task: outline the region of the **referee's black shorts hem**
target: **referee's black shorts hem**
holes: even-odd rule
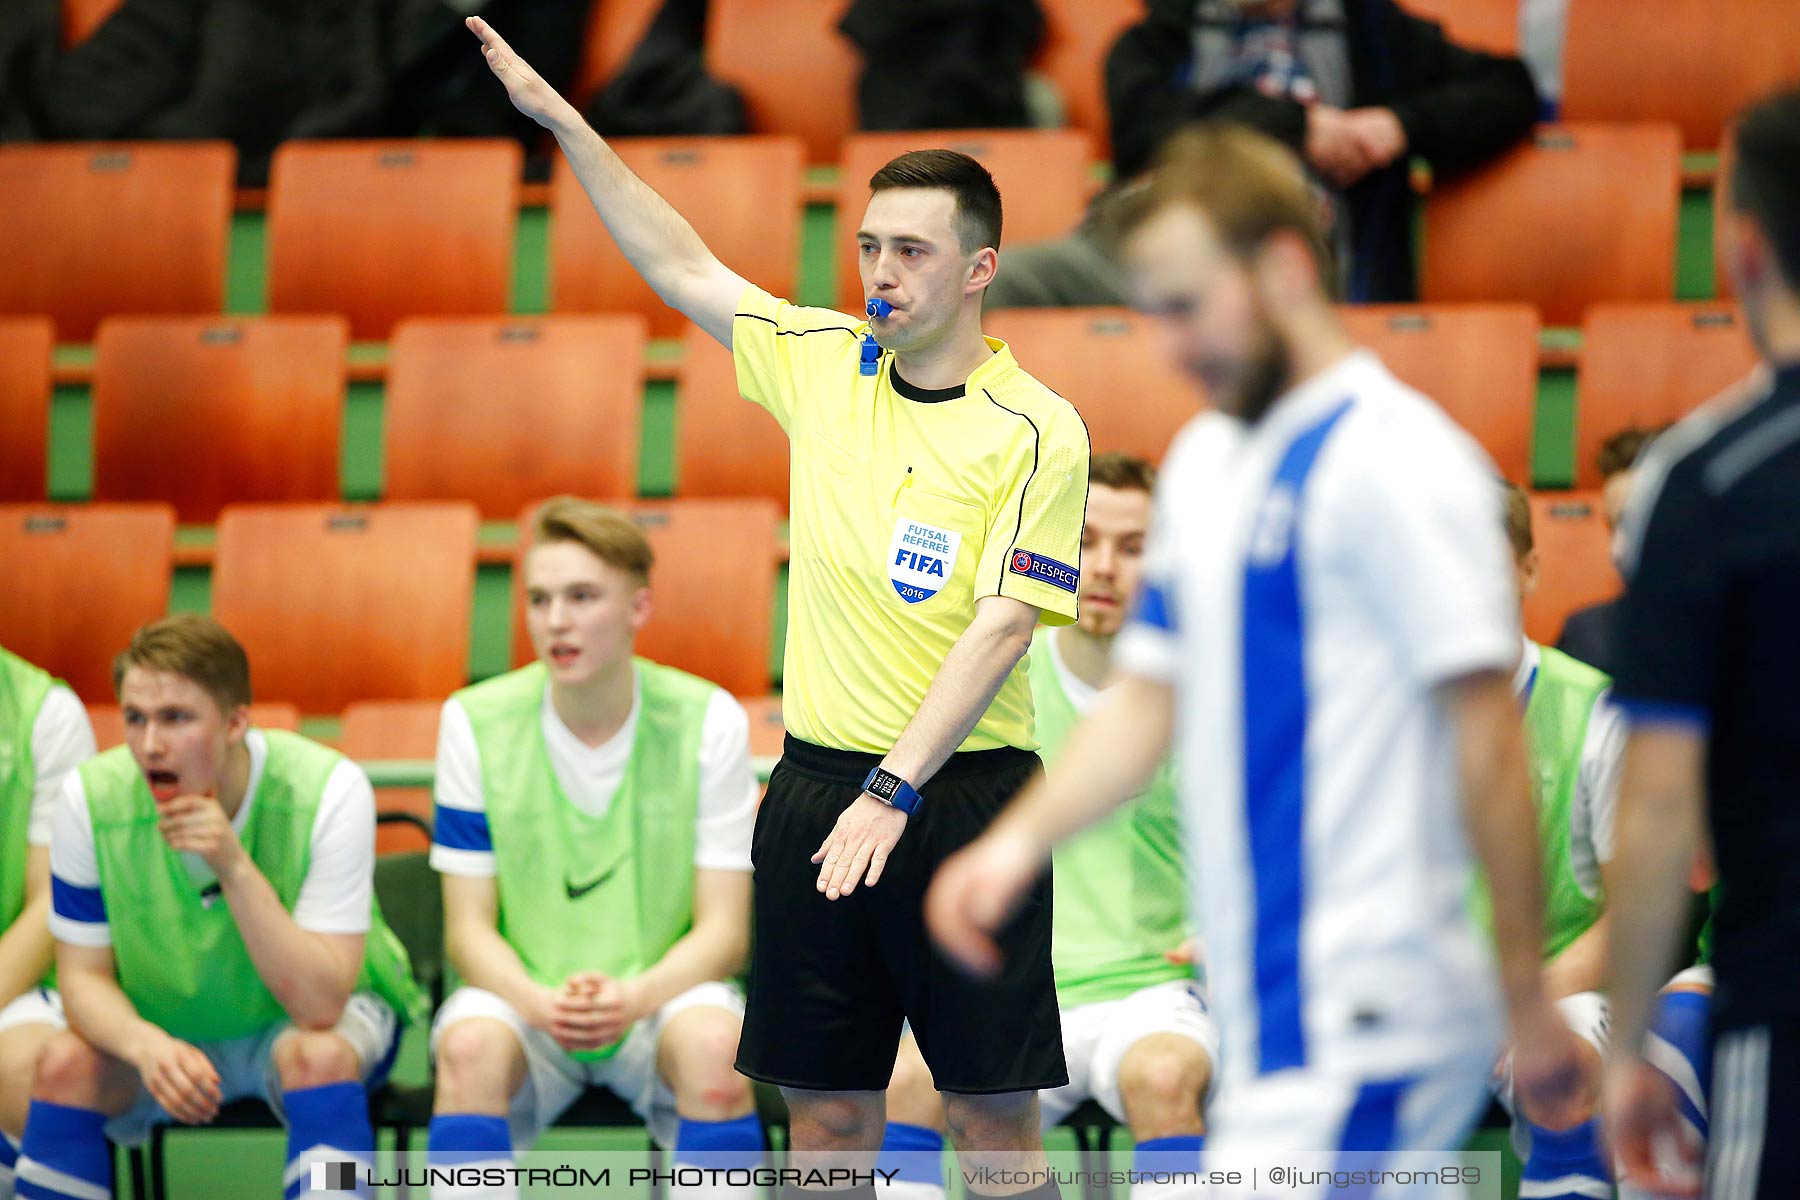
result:
[[[820,867],[810,862],[880,756],[824,748],[789,737],[757,816],[753,842],[754,934],[737,1071],[752,1079],[782,1087],[815,1091],[881,1091],[891,1079],[903,1022],[909,1022],[939,1090],[975,1096],[1056,1088],[1068,1083],[1051,963],[1051,880],[1048,871],[1035,883],[1019,913],[997,937],[1006,963],[993,980],[970,977],[931,944],[923,922],[924,894],[940,863],[978,837],[1041,765],[1035,753],[1009,748],[955,754],[931,780],[875,887],[863,886],[834,902],[815,889]]]

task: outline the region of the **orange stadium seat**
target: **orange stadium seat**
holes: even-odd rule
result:
[[[523,152],[516,141],[472,140],[289,141],[277,149],[272,164],[267,218],[269,311],[274,312],[338,312],[348,315],[356,339],[385,339],[396,322],[408,316],[504,314],[508,309]]]
[[[663,5],[663,0],[598,0],[592,7],[577,78],[570,90],[570,99],[579,107],[584,107],[625,64]]]
[[[122,4],[123,0],[62,0],[63,44],[65,48],[71,48],[86,40]]]
[[[479,517],[472,504],[444,503],[347,507],[297,504],[229,506],[219,515],[212,597],[213,614],[245,645],[258,689],[290,700],[309,713],[334,713],[361,699],[440,699],[465,682]]]
[[[1063,102],[1065,124],[1088,132],[1103,155],[1108,151],[1109,119],[1103,82],[1104,64],[1111,47],[1125,28],[1144,17],[1141,0],[1041,0],[1046,30],[1033,65],[1057,85]]]
[[[1178,430],[1202,409],[1200,386],[1169,366],[1148,320],[1126,309],[1007,309],[993,314],[984,321],[987,333],[1008,342],[1021,367],[1074,404],[1087,426],[1092,453],[1125,452],[1159,461]]]
[[[339,447],[346,379],[347,326],[340,316],[255,318],[109,317],[98,332],[94,387],[95,499],[171,502],[184,522],[208,522],[226,503],[283,500],[332,500],[339,494]]]
[[[41,318],[0,319],[0,501],[40,501],[46,496],[48,415],[51,401],[54,328],[49,320]]]
[[[0,561],[4,566],[5,585],[0,588],[0,644],[65,680],[87,704],[112,699],[111,662],[138,627],[165,614],[169,603],[175,514],[167,505],[0,505]]]
[[[1481,443],[1506,478],[1524,486],[1530,479],[1533,420],[1536,402],[1539,318],[1528,305],[1376,305],[1340,308],[1340,313],[1353,338],[1377,352],[1396,377],[1432,398]]]
[[[1539,642],[1553,645],[1558,640],[1569,613],[1616,596],[1622,586],[1610,556],[1610,534],[1606,526],[1600,494],[1596,491],[1557,493],[1534,493],[1531,498],[1534,539],[1539,558],[1538,584],[1534,592],[1524,600],[1523,615],[1526,635]]]
[[[914,149],[951,148],[980,160],[993,175],[1003,200],[1003,247],[1062,237],[1079,225],[1093,190],[1090,176],[1094,143],[1078,129],[858,133],[846,142],[840,173],[836,212],[836,238],[839,305],[848,313],[862,313],[865,299],[858,270],[856,236],[869,199],[868,181],[875,172],[896,156]]]
[[[739,697],[749,716],[750,733],[749,738],[751,754],[755,758],[776,758],[782,754],[785,734],[781,695],[777,693],[750,697]]]
[[[1562,111],[1571,120],[1666,120],[1678,123],[1687,150],[1716,149],[1727,121],[1742,108],[1784,84],[1800,81],[1800,37],[1793,0],[1643,0],[1627,7],[1612,0],[1571,0],[1566,17]]]
[[[412,701],[369,701],[349,705],[343,712],[337,747],[352,759],[362,761],[397,760],[434,760],[442,700],[416,700]],[[432,828],[434,812],[431,788],[378,788],[375,795],[378,813],[407,813]],[[377,827],[377,854],[429,849],[418,830],[402,825],[384,824]]]
[[[1416,15],[1428,18],[1442,25],[1448,37],[1462,45],[1496,54],[1513,55],[1518,52],[1520,0],[1401,0],[1401,7]]]
[[[769,690],[774,595],[779,567],[777,545],[779,515],[775,504],[765,500],[680,500],[636,503],[628,511],[644,528],[654,555],[651,579],[654,597],[651,619],[637,639],[637,652],[644,657],[702,676],[736,695],[755,696]],[[521,539],[514,567],[514,662],[524,664],[534,657],[524,622],[525,561],[535,507],[520,514]]]
[[[1597,459],[1600,447],[1611,435],[1632,427],[1651,428],[1678,420],[1703,402],[1744,378],[1760,361],[1740,313],[1733,304],[1600,305],[1589,310],[1584,326],[1577,382],[1575,480],[1577,487],[1598,487],[1601,483]]]
[[[691,325],[684,336],[683,353],[676,385],[677,494],[683,498],[768,498],[786,512],[789,495],[789,449],[787,439],[774,417],[763,408],[739,397],[732,354],[699,328]]]
[[[102,751],[124,744],[125,738],[122,710],[117,704],[95,705],[91,704],[86,706],[95,733],[97,748]],[[293,732],[298,731],[301,713],[294,705],[283,702],[254,702],[249,707],[250,722],[255,727]]]
[[[101,318],[112,313],[218,313],[223,301],[227,234],[233,200],[235,152],[227,142],[0,145],[0,229],[6,230],[6,262],[0,273],[0,314],[48,315],[56,321],[59,341],[88,341]]]
[[[1426,205],[1422,297],[1428,301],[1520,301],[1536,305],[1548,325],[1577,325],[1587,304],[1610,300],[1660,301],[1672,299],[1680,176],[1680,136],[1671,124],[1589,125],[1542,127],[1531,144],[1520,147],[1490,166],[1435,188]]]
[[[395,500],[470,499],[490,519],[508,519],[528,500],[564,492],[619,498],[636,495],[645,334],[642,317],[572,315],[525,319],[431,319],[403,321],[394,333],[386,403],[386,498]]]
[[[734,271],[779,296],[793,296],[798,265],[804,164],[804,144],[792,137],[721,137],[713,138],[622,139],[610,143],[628,166],[683,215],[716,255]],[[679,337],[685,318],[658,298],[616,247],[564,157],[556,157],[551,189],[553,307],[557,312],[636,312],[648,319],[651,337]]]
[[[824,165],[837,160],[840,144],[856,125],[856,82],[862,63],[855,46],[836,29],[848,6],[847,0],[710,0],[706,41],[707,67],[712,74],[740,89],[754,133],[798,134],[806,142],[808,162]]]

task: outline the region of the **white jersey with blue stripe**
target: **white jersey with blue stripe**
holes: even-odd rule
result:
[[[1491,950],[1467,913],[1472,867],[1457,778],[1455,732],[1436,686],[1476,670],[1511,671],[1519,653],[1518,621],[1496,473],[1480,449],[1429,400],[1396,381],[1373,354],[1359,350],[1285,395],[1253,426],[1214,412],[1195,418],[1174,443],[1160,478],[1144,588],[1115,653],[1124,670],[1175,686],[1183,803],[1228,1083],[1295,1068],[1389,1077],[1499,1040],[1498,985]]]

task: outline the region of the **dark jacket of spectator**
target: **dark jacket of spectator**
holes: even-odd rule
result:
[[[1390,108],[1405,131],[1408,151],[1399,160],[1364,177],[1344,193],[1352,233],[1350,299],[1404,301],[1416,295],[1412,249],[1412,198],[1407,157],[1423,157],[1439,176],[1481,165],[1528,134],[1538,113],[1538,100],[1528,70],[1518,59],[1482,53],[1453,44],[1437,23],[1406,13],[1391,0],[1343,0],[1351,77],[1351,106]],[[1121,179],[1146,169],[1159,143],[1187,121],[1229,119],[1251,125],[1285,142],[1304,158],[1308,116],[1303,104],[1240,86],[1196,93],[1187,82],[1201,74],[1195,59],[1196,0],[1148,0],[1149,16],[1126,30],[1109,53],[1104,70],[1115,165]]]
[[[1045,21],[1035,0],[854,0],[840,24],[840,30],[860,51],[865,62],[858,86],[859,129],[868,130],[1018,127],[1029,123],[1025,92],[1026,68],[1042,37]]]

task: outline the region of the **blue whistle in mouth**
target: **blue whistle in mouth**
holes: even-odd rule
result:
[[[881,348],[871,333],[866,333],[860,347],[861,353],[859,368],[860,375],[866,377],[876,376],[879,372],[879,363]],[[890,303],[878,297],[868,300],[865,313],[872,318],[885,318],[893,311]]]

